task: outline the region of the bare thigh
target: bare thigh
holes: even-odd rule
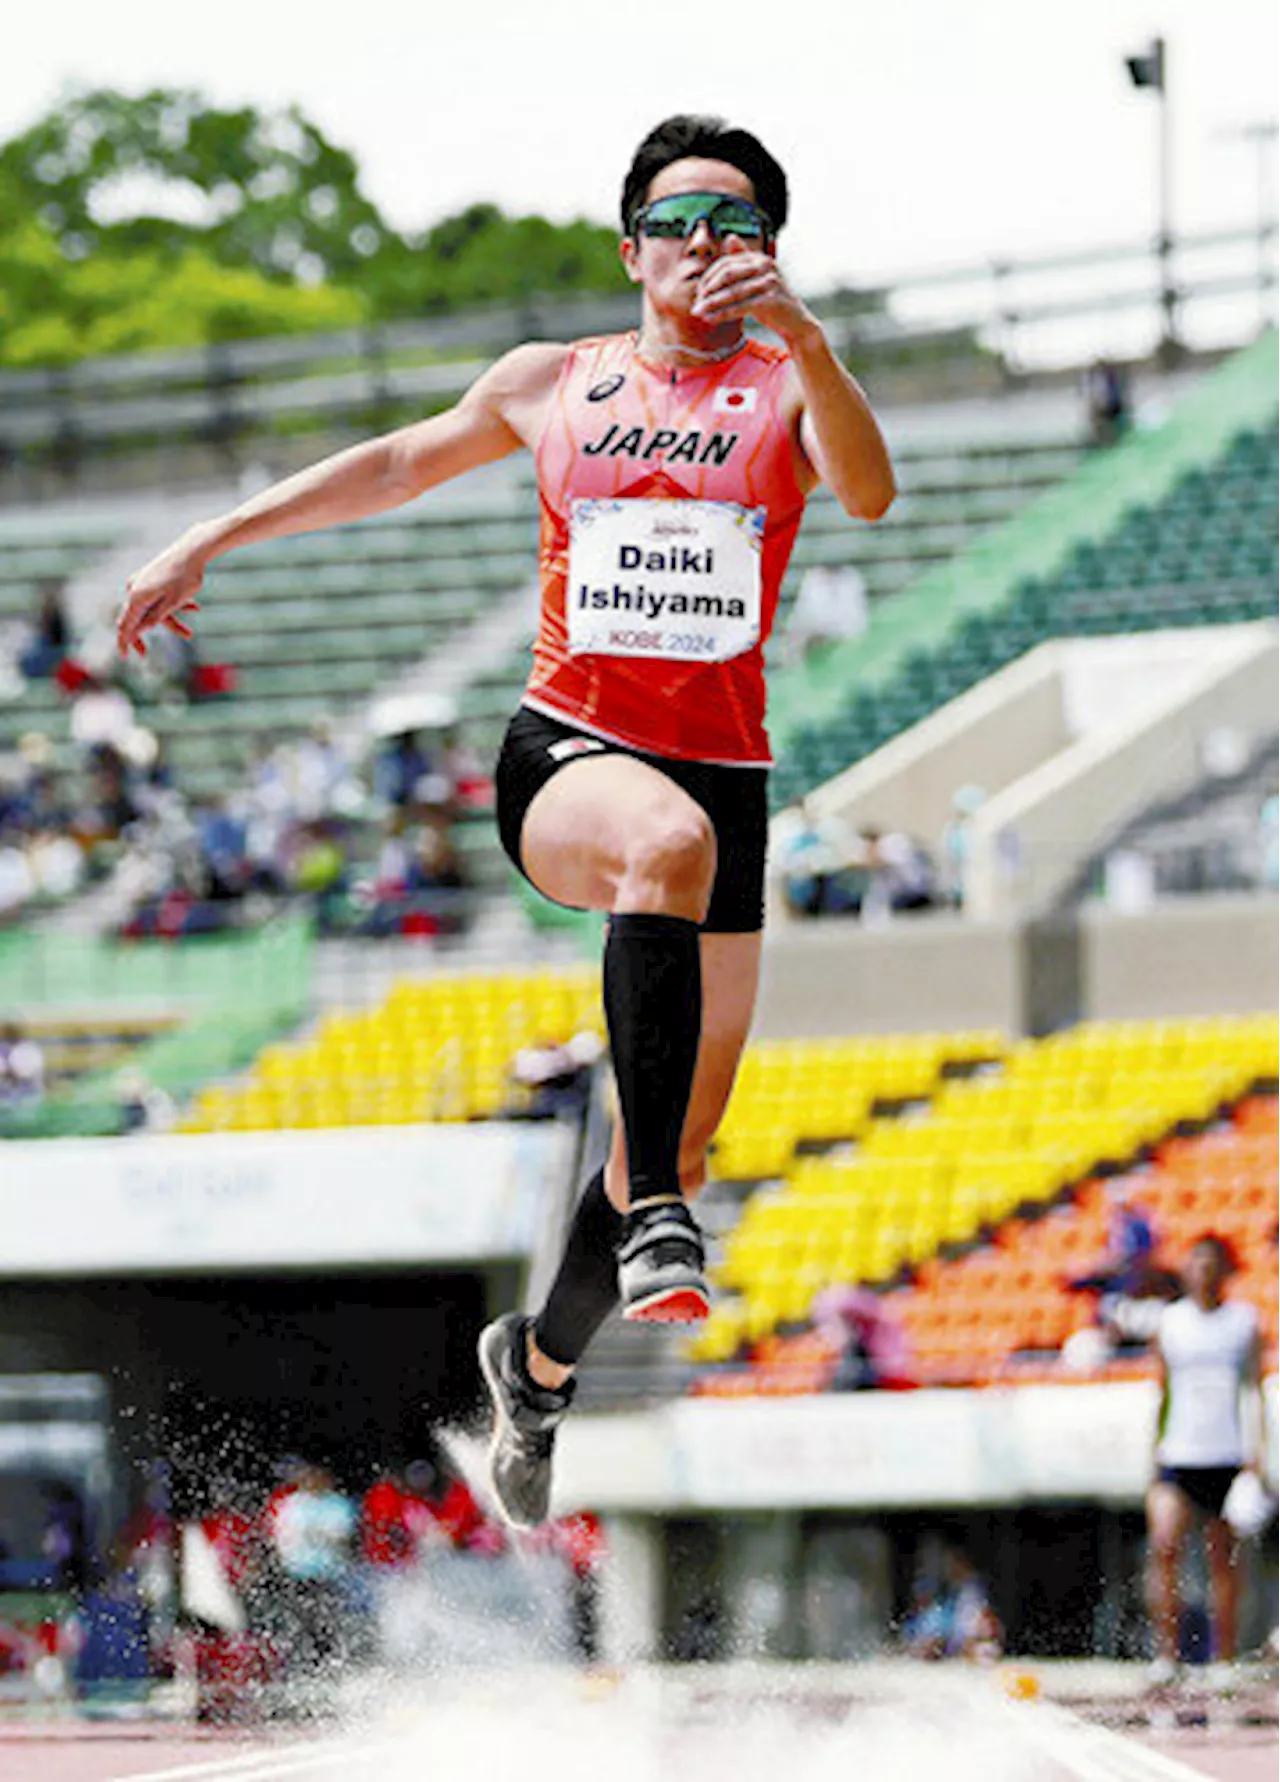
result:
[[[525,872],[537,889],[556,901],[578,908],[611,911],[665,910],[702,921],[714,882],[715,838],[709,819],[694,799],[666,775],[624,754],[611,754],[569,762],[540,789],[529,804],[521,829],[521,858]]]
[[[706,1149],[723,1116],[750,1028],[758,986],[763,935],[758,931],[750,933],[714,933],[701,935],[703,1017],[690,1104],[681,1141],[679,1165],[681,1185],[687,1198],[692,1198],[706,1182]],[[628,1203],[625,1144],[621,1124],[616,1122],[607,1172],[607,1190],[615,1205],[624,1210]]]
[[[1146,1511],[1149,1545],[1152,1553],[1176,1557],[1181,1551],[1193,1521],[1192,1506],[1183,1492],[1168,1481],[1157,1481],[1149,1487],[1146,1500]]]

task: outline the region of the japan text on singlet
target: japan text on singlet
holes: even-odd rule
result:
[[[783,405],[789,358],[783,349],[750,340],[726,361],[677,371],[642,360],[630,335],[583,340],[570,346],[536,457],[541,507],[540,550],[541,614],[526,704],[647,752],[685,759],[746,765],[768,763],[763,652],[804,505]]]

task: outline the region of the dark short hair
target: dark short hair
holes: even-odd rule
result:
[[[1203,1248],[1208,1248],[1214,1251],[1220,1266],[1227,1273],[1237,1273],[1242,1265],[1235,1247],[1229,1239],[1214,1231],[1209,1231],[1197,1236],[1190,1248],[1191,1252]]]
[[[707,115],[677,114],[662,121],[641,141],[622,185],[621,216],[623,233],[631,234],[636,212],[643,206],[650,183],[667,166],[683,158],[696,157],[721,160],[741,170],[752,182],[756,203],[765,212],[775,232],[784,227],[788,212],[788,189],[785,171],[751,132],[730,126],[723,118]]]

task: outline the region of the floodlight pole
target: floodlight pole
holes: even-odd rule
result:
[[[1158,190],[1159,213],[1157,250],[1158,256],[1161,314],[1161,335],[1158,353],[1161,364],[1168,367],[1177,363],[1182,355],[1182,344],[1178,334],[1177,292],[1173,274],[1172,176],[1172,141],[1171,110],[1168,100],[1168,47],[1163,37],[1157,37],[1152,45],[1158,77],[1157,82],[1159,151]]]
[[[1136,88],[1155,90],[1158,103],[1158,228],[1156,252],[1159,283],[1160,333],[1157,359],[1166,368],[1181,360],[1183,350],[1178,331],[1177,305],[1178,299],[1173,273],[1172,191],[1172,140],[1171,113],[1168,101],[1168,46],[1164,37],[1155,37],[1145,52],[1124,58],[1130,79]]]

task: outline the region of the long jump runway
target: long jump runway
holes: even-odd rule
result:
[[[383,1699],[354,1725],[266,1733],[148,1725],[0,1724],[0,1782],[420,1782],[429,1775],[465,1782],[701,1782],[722,1774],[740,1782],[986,1782],[1274,1782],[1276,1772],[1276,1729],[1230,1722],[1180,1733],[1122,1732],[1045,1701],[1014,1701],[982,1673],[922,1668],[910,1685],[890,1688],[882,1700],[790,1679],[783,1689],[761,1672],[757,1687],[738,1673],[730,1687],[710,1669],[687,1667],[695,1675],[516,1673],[481,1684],[432,1684]]]

